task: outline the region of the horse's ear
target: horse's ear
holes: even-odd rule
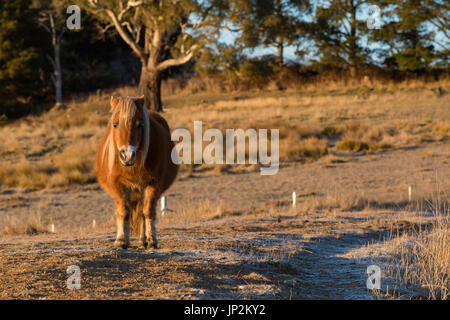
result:
[[[121,100],[118,98],[114,98],[112,95],[110,100],[111,108],[111,112],[113,111],[119,102]]]
[[[138,108],[143,108],[145,104],[145,96],[143,95],[141,96],[136,98],[135,103],[136,104]]]

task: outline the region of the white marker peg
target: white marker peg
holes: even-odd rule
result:
[[[92,226],[94,229],[96,226],[96,221],[97,220],[93,219]]]
[[[294,191],[292,194],[292,204],[294,208],[296,205],[296,194]]]
[[[55,226],[53,223],[51,226],[51,233],[54,233],[55,231]]]
[[[408,188],[408,194],[409,202],[411,202],[412,198],[412,188],[410,185]]]
[[[166,197],[161,197],[161,215],[165,215],[164,214],[166,210]]]

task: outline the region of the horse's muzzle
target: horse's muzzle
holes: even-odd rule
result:
[[[128,147],[124,147],[120,148],[119,153],[119,158],[122,165],[126,166],[130,166],[134,165],[136,158],[136,147],[132,146],[126,146]]]

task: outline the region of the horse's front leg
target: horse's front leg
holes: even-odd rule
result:
[[[127,196],[116,199],[115,203],[116,211],[116,222],[117,232],[116,239],[114,243],[115,247],[125,249],[129,246],[130,242],[129,237],[130,239],[130,208],[128,196]]]

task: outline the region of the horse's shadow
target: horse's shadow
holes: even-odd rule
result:
[[[349,253],[353,250],[363,249],[368,243],[377,245],[389,237],[389,231],[365,229],[341,234],[337,237],[332,235],[320,236],[308,239],[302,239],[302,234],[272,233],[270,229],[243,226],[244,236],[235,240],[238,245],[231,245],[227,242],[215,244],[211,251],[217,252],[207,258],[185,250],[166,248],[162,240],[163,249],[146,251],[131,247],[127,250],[118,250],[112,249],[92,259],[82,260],[80,266],[91,278],[118,286],[110,289],[113,295],[142,293],[151,286],[171,285],[181,287],[182,296],[186,296],[187,292],[194,292],[189,296],[204,299],[372,299],[378,297],[367,289],[367,266],[378,263],[382,269],[384,262],[369,255],[361,257],[353,256]],[[421,297],[404,286],[395,283],[387,277],[382,277],[382,292],[388,285],[391,291],[397,284],[399,292],[410,297]],[[134,275],[140,279],[135,285],[119,286],[124,275]],[[285,243],[294,244],[298,241],[298,250],[283,253]],[[173,275],[174,272],[187,276],[183,279]],[[255,237],[244,237],[252,233],[259,235]],[[267,238],[257,237],[267,233]],[[170,266],[165,270],[164,265]]]

